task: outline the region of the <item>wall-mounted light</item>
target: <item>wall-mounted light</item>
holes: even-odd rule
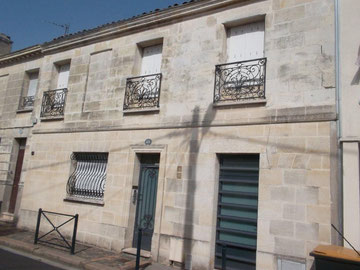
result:
[[[151,145],[152,144],[152,140],[148,138],[148,139],[145,140],[145,145]]]

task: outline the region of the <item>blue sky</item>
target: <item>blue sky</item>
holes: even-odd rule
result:
[[[0,32],[10,36],[13,41],[13,51],[52,40],[54,38],[60,36],[64,33],[64,29],[54,25],[51,22],[59,24],[70,24],[70,34],[85,29],[93,28],[102,24],[127,18],[147,12],[159,8],[165,8],[176,3],[180,4],[186,0],[0,0]]]

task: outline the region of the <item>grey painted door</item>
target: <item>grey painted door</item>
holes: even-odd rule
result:
[[[141,228],[142,230],[142,236],[141,249],[151,251],[151,242],[154,229],[154,225],[156,204],[157,187],[159,166],[155,164],[142,164],[141,163],[138,195],[137,202],[136,218],[135,223],[133,242],[133,247],[137,247],[138,233],[138,229]]]

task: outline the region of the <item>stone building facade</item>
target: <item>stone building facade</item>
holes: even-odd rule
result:
[[[151,228],[146,244],[154,260],[164,264],[191,264],[193,269],[212,269],[221,265],[222,246],[227,245],[229,264],[246,269],[311,269],[313,261],[308,253],[318,244],[337,243],[338,237],[331,232],[331,223],[339,225],[337,188],[337,124],[336,120],[334,0],[275,0],[253,1],[231,0],[194,1],[70,35],[0,57],[0,192],[2,217],[18,218],[18,227],[35,229],[38,208],[64,213],[80,215],[77,240],[117,251],[134,246],[141,213],[139,198],[145,198],[144,188],[155,174],[154,189],[147,189],[148,202],[141,205],[154,208],[141,217],[150,218]],[[95,187],[83,182],[90,179],[100,185]],[[25,157],[19,173],[19,153]],[[148,168],[155,168],[155,173],[147,175]],[[98,165],[85,167],[95,159]]]

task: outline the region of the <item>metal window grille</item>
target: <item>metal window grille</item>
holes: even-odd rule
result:
[[[226,101],[237,101],[254,100],[265,99],[266,62],[266,58],[260,58],[260,59],[217,65],[215,69],[214,103]]]
[[[161,80],[162,74],[154,74],[150,75],[128,78],[126,84],[126,88],[124,102],[124,110],[138,109],[151,108],[158,108],[159,106],[160,91],[161,85]]]
[[[76,152],[71,155],[71,159],[73,164],[73,171],[68,180],[67,187],[67,192],[68,196],[80,197],[81,198],[103,199],[104,195],[105,184],[106,178],[106,172],[108,157],[108,153],[98,153],[80,152]]]

